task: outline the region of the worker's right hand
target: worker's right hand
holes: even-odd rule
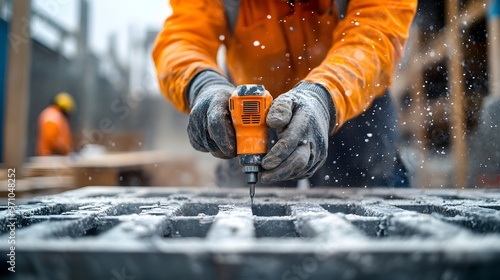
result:
[[[335,108],[329,92],[319,84],[307,82],[301,82],[291,90],[277,97],[270,106],[266,121],[270,128],[276,129],[278,136],[278,140],[263,159],[261,164],[264,170],[260,178],[264,184],[309,178],[326,162],[329,136],[335,124]]]
[[[236,141],[235,134],[228,105],[229,99],[235,88],[226,78],[214,71],[207,70],[197,74],[191,83],[188,90],[188,96],[191,108],[190,112],[187,131],[191,145],[198,151],[209,152],[216,157],[226,159],[236,157]]]

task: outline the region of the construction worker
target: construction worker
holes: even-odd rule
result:
[[[39,116],[38,125],[37,155],[41,156],[62,155],[66,155],[72,152],[72,137],[68,120],[69,115],[75,108],[75,103],[71,95],[65,92],[61,92],[52,99],[51,105],[44,109]]]
[[[394,69],[402,56],[410,25],[417,8],[417,0],[353,0],[349,1],[315,0],[290,1],[280,0],[179,0],[170,2],[173,12],[158,35],[153,51],[160,87],[167,99],[179,110],[189,114],[188,133],[191,144],[197,150],[210,153],[216,157],[233,160],[225,162],[219,170],[221,177],[234,178],[232,171],[237,163],[235,136],[227,101],[238,84],[262,84],[275,97],[265,121],[275,134],[274,144],[262,161],[261,181],[267,184],[286,185],[295,184],[298,179],[308,178],[312,186],[406,186],[408,182],[396,148],[396,118],[387,90],[391,82]],[[218,66],[217,55],[221,44],[226,47],[224,71]],[[219,184],[232,184],[231,179]]]

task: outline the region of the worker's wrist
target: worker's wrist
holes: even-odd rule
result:
[[[316,94],[316,97],[320,100],[323,105],[329,116],[329,131],[331,134],[334,130],[336,125],[336,110],[335,105],[331,96],[329,92],[323,85],[316,83],[303,81],[299,83],[293,88],[296,89],[306,91]]]
[[[198,95],[204,91],[209,87],[214,86],[218,86],[222,88],[226,88],[231,93],[235,86],[231,84],[224,76],[217,72],[213,70],[203,70],[194,76],[191,80],[187,88],[186,95],[190,107],[193,107],[195,101]]]

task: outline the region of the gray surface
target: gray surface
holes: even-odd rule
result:
[[[125,188],[95,187],[81,189],[34,200],[27,204],[16,207],[18,227],[16,231],[16,276],[20,279],[273,279],[497,279],[500,272],[500,191],[462,190],[321,189],[303,191],[257,188],[254,206],[249,205],[248,189],[216,190],[185,188]],[[7,249],[7,211],[1,211],[0,218],[2,233],[0,247],[4,253]]]

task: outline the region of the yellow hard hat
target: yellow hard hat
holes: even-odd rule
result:
[[[54,98],[54,104],[56,105],[63,110],[69,113],[70,112],[72,112],[75,108],[75,104],[74,100],[71,95],[65,92],[60,92],[62,93],[58,93]]]

